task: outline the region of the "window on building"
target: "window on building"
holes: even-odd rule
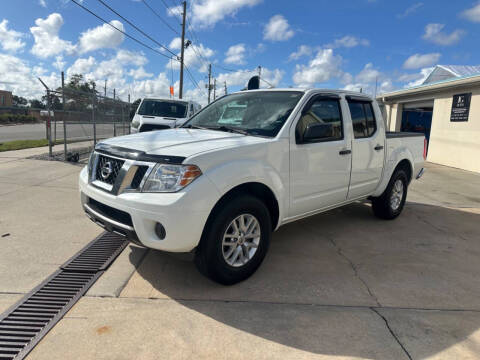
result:
[[[4,106],[5,104],[5,97],[4,95],[0,95],[0,105]]]
[[[354,138],[364,138],[372,136],[376,130],[376,120],[373,111],[372,105],[370,102],[352,101],[348,102],[351,115],[354,134]]]

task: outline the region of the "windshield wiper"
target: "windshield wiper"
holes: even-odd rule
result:
[[[217,127],[213,127],[210,129],[217,130],[227,132],[237,133],[239,134],[246,135],[250,135],[247,131],[237,128],[230,127],[222,125],[222,126]]]
[[[208,130],[210,128],[204,127],[189,124],[185,126],[181,126],[181,128],[185,128],[196,129]]]

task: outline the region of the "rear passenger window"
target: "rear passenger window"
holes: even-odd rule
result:
[[[354,138],[364,138],[372,136],[376,130],[376,120],[373,111],[372,104],[368,102],[350,101],[348,102],[351,115],[354,134]]]

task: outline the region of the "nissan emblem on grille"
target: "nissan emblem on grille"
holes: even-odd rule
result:
[[[111,174],[112,174],[113,170],[113,168],[111,162],[107,162],[102,166],[101,171],[101,175],[104,180],[108,179]]]
[[[103,155],[98,155],[98,163],[96,166],[95,175],[95,179],[110,185],[114,184],[121,169],[125,161],[120,159],[111,158]]]

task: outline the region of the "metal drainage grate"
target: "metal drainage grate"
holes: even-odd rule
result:
[[[117,235],[104,232],[68,261],[58,270],[18,302],[0,316],[0,360],[23,359],[48,332],[86,292],[127,245],[128,241]]]
[[[105,270],[110,264],[119,254],[124,249],[128,242],[125,238],[113,233],[105,233],[98,238],[87,245],[62,266],[60,268],[66,271],[83,272],[96,272]]]

